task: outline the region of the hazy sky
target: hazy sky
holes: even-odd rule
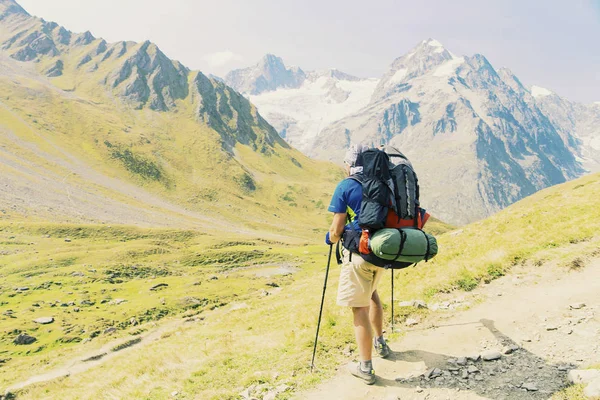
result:
[[[170,57],[179,60],[190,68],[223,76],[231,69],[251,65],[266,53],[278,55],[289,65],[297,65],[306,70],[334,68],[363,77],[380,77],[393,60],[407,52],[421,40],[431,37],[438,40],[456,55],[484,54],[496,68],[507,66],[526,84],[543,86],[571,99],[585,102],[600,101],[600,0],[430,0],[426,1],[360,0],[29,0],[16,0],[30,13],[58,23],[75,32],[88,30],[110,42],[122,40],[152,40]]]

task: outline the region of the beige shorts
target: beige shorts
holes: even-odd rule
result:
[[[371,264],[367,262],[358,254],[352,254],[351,262],[349,259],[350,252],[344,249],[342,269],[341,268],[337,298],[337,304],[341,306],[358,307],[366,307],[370,305],[370,300],[373,293],[376,289],[384,269]]]

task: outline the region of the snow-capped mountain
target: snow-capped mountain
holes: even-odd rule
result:
[[[421,178],[423,201],[436,215],[449,222],[464,223],[483,218],[516,201],[543,188],[574,178],[590,170],[600,170],[600,106],[578,104],[567,100],[540,86],[527,87],[507,68],[495,69],[483,55],[456,56],[435,39],[427,39],[394,61],[381,79],[360,79],[334,70],[304,73],[301,79],[290,70],[276,57],[268,56],[253,67],[229,73],[227,82],[250,99],[269,123],[291,144],[313,157],[339,162],[350,143],[363,142],[393,144],[411,157]]]
[[[345,117],[359,110],[368,104],[378,81],[377,79],[362,79],[334,69],[304,73],[300,68],[287,68],[281,58],[267,54],[256,66],[230,72],[225,79],[226,83],[247,96],[257,107],[262,116],[274,127],[286,141],[302,151],[307,152],[323,129],[332,123]]]
[[[350,142],[388,143],[401,149],[413,162],[421,179],[423,204],[444,220],[455,223],[465,223],[485,217],[516,201],[541,189],[576,177],[585,172],[579,158],[586,153],[572,130],[548,117],[538,99],[547,93],[538,88],[528,90],[509,69],[496,70],[483,55],[458,57],[443,47],[438,41],[430,39],[422,42],[405,55],[394,61],[377,86],[368,105],[362,109],[326,127],[316,139],[309,152],[314,157],[339,161]],[[599,137],[591,124],[586,137]],[[581,112],[571,117],[577,119]],[[587,143],[595,143],[592,138]]]
[[[244,94],[257,95],[261,93],[275,90],[279,88],[296,88],[300,86],[306,78],[306,74],[299,67],[293,67],[287,68],[284,64],[282,59],[271,54],[267,54],[255,65],[244,69],[240,69],[229,72],[224,79],[224,82],[239,92]]]

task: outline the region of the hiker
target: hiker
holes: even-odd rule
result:
[[[372,351],[384,359],[390,354],[390,350],[383,336],[383,311],[381,302],[376,289],[381,277],[385,270],[367,262],[358,254],[342,249],[342,267],[340,275],[336,304],[352,308],[355,333],[358,348],[360,363],[350,372],[355,376],[361,379],[369,385],[375,382],[375,374],[372,363]],[[358,221],[363,196],[361,183],[352,179],[345,179],[337,185],[330,204],[328,210],[334,213],[333,221],[325,240],[328,245],[332,245],[340,240],[345,229],[359,230]],[[362,172],[362,167],[357,164],[358,155],[367,148],[362,145],[353,145],[346,154],[344,160],[347,176]]]

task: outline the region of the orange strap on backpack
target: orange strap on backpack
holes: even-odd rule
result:
[[[359,243],[359,252],[362,254],[370,254],[371,252],[369,245],[370,234],[368,229],[363,229],[362,232]]]
[[[406,228],[415,227],[415,221],[412,219],[399,219],[398,216],[394,210],[390,209],[387,216],[385,226],[387,228]],[[425,224],[430,216],[427,212],[422,216],[420,211],[417,215],[417,224],[416,228],[422,229]]]

